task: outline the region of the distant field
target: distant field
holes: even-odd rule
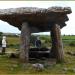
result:
[[[7,37],[7,41],[8,43],[7,42],[8,45],[11,44],[15,45],[20,44],[20,37]],[[75,36],[71,36],[67,35],[65,36],[61,36],[62,38],[62,40],[64,44],[68,44],[72,42],[74,43],[75,41]],[[41,36],[40,37],[40,38],[45,44],[44,40],[46,41],[46,45],[47,43],[49,47],[49,43],[51,43],[51,38],[48,34],[47,36],[43,35]]]
[[[75,36],[67,35],[61,37],[63,38],[61,39],[66,40],[75,40]]]
[[[75,36],[62,36],[62,40],[64,44],[69,45],[71,43],[75,44]]]
[[[19,44],[20,42],[20,38],[18,37],[7,37],[7,43],[10,44]]]
[[[19,49],[20,47],[20,37],[7,37],[7,45],[10,47],[8,48]],[[64,48],[66,46],[75,46],[75,36],[62,36],[61,35],[63,44]],[[47,36],[43,35],[41,36],[40,37],[40,38],[42,42],[42,47],[51,47],[51,38],[48,34]],[[34,46],[34,44],[33,46],[31,41],[31,46],[35,47]],[[32,39],[34,42],[34,38],[29,38]]]

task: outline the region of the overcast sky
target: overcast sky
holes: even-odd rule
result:
[[[71,15],[70,13],[69,15],[68,13],[69,21],[66,22],[67,26],[63,27],[61,30],[61,34],[72,34],[73,35],[74,34],[75,36],[75,1],[0,1],[0,9],[12,8],[23,7],[33,7],[46,8],[54,6],[57,6],[68,7],[66,6],[71,7],[72,11]],[[21,32],[17,29],[19,28],[16,28],[10,25],[6,22],[4,22],[0,20],[0,31],[5,32],[15,33],[19,33]],[[48,33],[46,33],[46,34],[50,34]],[[45,33],[44,33],[44,34],[45,34]]]

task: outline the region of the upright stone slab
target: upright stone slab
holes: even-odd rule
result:
[[[60,25],[56,24],[54,25],[53,25],[51,29],[51,33],[52,45],[51,53],[53,57],[55,57],[57,60],[57,62],[62,62],[64,60],[64,56],[63,47],[61,36]]]
[[[30,40],[30,30],[27,22],[23,22],[25,23],[22,23],[21,36],[21,43],[20,54],[20,58],[22,62],[28,62],[29,58],[29,54],[27,53],[29,53],[29,49],[30,45],[29,46]]]

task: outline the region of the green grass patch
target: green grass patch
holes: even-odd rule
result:
[[[63,63],[51,65],[47,64],[47,63],[51,61],[46,61],[43,63],[43,61],[38,61],[46,66],[45,67],[44,70],[40,72],[35,70],[32,66],[32,63],[24,64],[22,64],[18,58],[16,59],[12,59],[7,56],[9,55],[0,55],[0,74],[36,74],[34,75],[39,74],[55,74],[53,75],[62,74],[74,74],[75,72],[73,70],[75,67],[75,56],[71,56],[65,53],[68,51],[74,51],[75,47],[74,47],[66,46],[68,47],[64,47],[65,57],[64,55],[65,62]],[[64,68],[67,68],[67,70],[64,70]]]
[[[44,61],[46,62],[40,61],[40,63],[41,63],[45,65],[45,66],[44,70],[40,72],[35,70],[32,66],[33,65],[31,64],[35,62],[25,64],[22,64],[20,60],[17,58],[18,59],[13,59],[9,58],[8,54],[4,55],[0,55],[0,74],[8,74],[6,75],[11,74],[16,74],[14,75],[20,74],[18,75],[25,74],[23,75],[27,74],[38,75],[39,74],[40,75],[44,74],[42,75],[46,74],[57,75],[65,74],[70,75],[75,74],[75,71],[73,70],[75,67],[75,56],[72,56],[65,53],[68,52],[75,52],[75,46],[72,46],[69,44],[73,43],[71,44],[75,43],[75,36],[62,36],[63,42],[64,46],[63,44],[64,48],[64,59],[65,59],[64,63],[56,64],[52,65],[46,64],[51,61]],[[7,43],[9,46],[8,48],[7,46],[6,52],[13,52],[17,50],[15,49],[19,49],[20,38],[18,37],[7,37]],[[43,45],[43,46],[50,47],[51,41],[50,36],[40,36],[41,41],[42,39]],[[45,40],[47,41],[44,41]]]

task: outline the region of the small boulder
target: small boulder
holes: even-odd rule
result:
[[[12,71],[15,69],[12,67],[9,69]]]
[[[66,52],[68,55],[75,56],[75,52]]]
[[[15,67],[15,68],[19,66],[16,64],[14,64],[13,67]]]
[[[11,53],[9,56],[9,58],[18,58],[19,56],[19,54],[15,53]]]
[[[73,72],[75,72],[75,68],[73,68]]]
[[[64,71],[68,71],[68,68],[63,68]]]
[[[33,68],[34,68],[39,71],[42,71],[44,69],[44,65],[39,63],[34,63],[36,64],[32,64]]]

